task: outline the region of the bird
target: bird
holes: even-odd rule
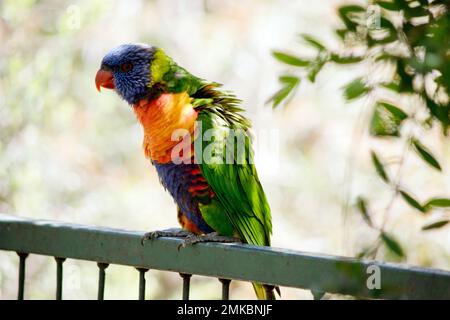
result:
[[[161,184],[171,195],[177,205],[177,217],[182,229],[171,229],[146,233],[144,240],[167,236],[184,238],[183,246],[202,242],[240,242],[261,246],[270,246],[272,230],[271,210],[256,170],[252,145],[251,122],[244,116],[240,101],[230,92],[221,89],[221,85],[195,76],[179,65],[161,48],[141,43],[129,43],[116,46],[104,56],[95,77],[95,84],[98,91],[102,88],[112,89],[131,106],[143,130],[143,147],[145,155],[155,167]],[[274,289],[279,292],[277,287],[253,283],[257,299],[275,299]]]

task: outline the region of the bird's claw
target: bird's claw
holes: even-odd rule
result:
[[[188,246],[203,242],[210,242],[231,243],[242,243],[242,240],[238,238],[234,237],[224,236],[219,235],[217,232],[213,232],[204,235],[200,235],[192,234],[185,237],[183,241],[179,244],[177,248],[179,250]]]
[[[146,240],[154,240],[160,237],[168,237],[185,238],[193,234],[191,234],[191,233],[182,229],[167,229],[169,230],[155,231],[145,233],[141,240],[141,244],[144,245]]]
[[[149,232],[145,233],[143,237],[141,239],[141,244],[144,245],[145,241],[152,240],[153,240],[161,236],[159,233],[159,231],[152,231],[154,232]]]

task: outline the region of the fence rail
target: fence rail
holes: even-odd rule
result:
[[[136,267],[140,275],[139,296],[142,300],[145,296],[145,273],[152,269],[179,272],[183,279],[183,299],[189,299],[190,275],[200,275],[218,278],[222,284],[222,299],[228,299],[230,280],[239,280],[260,282],[265,284],[309,289],[316,293],[324,292],[345,294],[363,298],[412,299],[450,299],[450,272],[448,271],[334,256],[307,253],[283,249],[237,244],[201,243],[178,250],[181,240],[173,238],[161,238],[141,244],[143,232],[129,231],[100,227],[78,225],[51,221],[31,220],[0,214],[0,250],[16,251],[20,256],[18,297],[23,299],[26,262],[28,254],[45,255],[55,257],[57,265],[56,299],[62,299],[63,264],[66,259],[77,259],[97,262],[99,273],[98,299],[103,299],[108,264],[115,264]],[[379,272],[380,280],[380,288],[368,289],[367,282],[373,272]]]

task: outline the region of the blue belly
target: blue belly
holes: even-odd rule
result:
[[[199,202],[188,190],[191,185],[195,177],[193,176],[192,172],[198,168],[198,164],[175,164],[171,162],[163,164],[154,161],[153,164],[157,171],[160,180],[165,189],[168,190],[171,195],[183,214],[203,232],[205,233],[209,233],[214,231],[204,220],[199,209]]]

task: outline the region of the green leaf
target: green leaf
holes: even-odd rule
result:
[[[393,25],[391,21],[383,17],[381,17],[380,20],[380,27],[386,29],[388,29],[396,34],[396,29],[394,25]]]
[[[434,222],[430,224],[428,224],[422,227],[422,230],[428,230],[440,228],[446,225],[450,222],[450,220],[442,220],[440,221]]]
[[[404,11],[405,17],[407,17],[409,19],[416,17],[422,17],[427,15],[428,14],[427,9],[419,5],[415,7],[407,6],[407,10]]]
[[[361,78],[358,78],[347,84],[344,88],[344,97],[348,100],[352,100],[360,97],[369,91],[369,89],[365,84]]]
[[[304,67],[309,66],[311,62],[308,60],[302,59],[298,57],[285,53],[277,51],[273,51],[275,52],[272,52],[273,56],[278,60],[286,64],[299,67]]]
[[[403,199],[411,206],[424,213],[428,210],[423,206],[414,198],[409,194],[406,192],[402,190],[399,190],[400,193]]]
[[[334,31],[336,32],[336,33],[341,40],[345,40],[346,34],[347,36],[348,30],[346,29],[338,29]]]
[[[371,156],[372,162],[379,176],[387,183],[390,181],[388,176],[385,170],[383,165],[379,159],[379,158],[375,152],[373,151],[371,151]]]
[[[450,124],[450,103],[445,106],[439,104],[434,102],[433,100],[427,97],[425,97],[426,101],[426,105],[430,112],[433,116],[435,118],[441,123],[444,134],[445,136],[447,133],[447,129]],[[450,87],[450,75],[448,81]]]
[[[387,33],[384,37],[380,38],[376,37],[373,36],[373,31],[370,35],[370,40],[368,41],[369,47],[372,47],[390,43],[396,41],[397,39],[397,34],[393,31],[387,31]]]
[[[375,61],[392,61],[390,62],[397,60],[401,58],[401,57],[396,56],[385,52],[381,52],[375,59]]]
[[[284,84],[293,85],[297,84],[300,81],[298,77],[290,75],[283,75],[279,77],[279,81]]]
[[[376,4],[383,8],[387,10],[393,11],[397,11],[401,9],[401,8],[397,3],[388,1],[377,1]]]
[[[400,78],[399,79],[399,91],[402,92],[414,92],[413,81],[414,76],[405,71],[408,67],[404,59],[398,59],[396,62],[396,69],[397,73],[396,77]]]
[[[323,60],[318,60],[314,62],[310,71],[307,76],[309,81],[314,82],[315,82],[315,80],[317,75],[325,64],[325,61]]]
[[[370,122],[370,134],[374,136],[399,136],[398,126],[392,124],[388,116],[387,116],[376,106]]]
[[[404,111],[397,107],[388,103],[384,102],[378,102],[375,107],[374,113],[370,125],[370,133],[375,136],[400,136],[400,126],[402,123],[408,116]]]
[[[345,25],[349,30],[353,31],[357,30],[356,29],[357,24],[352,20],[351,14],[359,13],[363,13],[367,10],[361,6],[355,5],[347,5],[340,7],[338,10],[338,14]]]
[[[396,240],[390,235],[384,232],[381,233],[381,238],[386,247],[398,256],[400,257],[404,257],[405,255],[403,250],[401,246],[398,242],[397,240]]]
[[[400,88],[398,83],[394,82],[389,82],[391,83],[385,83],[381,84],[382,86],[383,87],[390,90],[397,92],[398,92]]]
[[[446,198],[435,198],[431,199],[423,206],[427,208],[430,207],[436,207],[445,208],[450,207],[450,199]]]
[[[363,57],[355,56],[341,56],[337,54],[333,53],[332,55],[331,53],[330,60],[332,61],[339,64],[350,64],[357,63],[363,60]]]
[[[369,226],[373,227],[373,224],[367,209],[366,201],[363,197],[359,196],[356,201],[356,204],[364,220]]]
[[[358,5],[345,5],[341,7],[340,7],[338,11],[343,14],[346,15],[349,13],[361,12],[365,12],[367,10],[363,7]]]
[[[383,44],[387,44],[397,40],[398,38],[398,33],[395,27],[390,20],[383,17],[375,17],[377,24],[369,28],[367,43],[369,47],[374,47],[372,46]]]
[[[273,101],[273,108],[275,108],[284,100],[285,100],[292,90],[292,87],[286,86],[284,86],[275,93],[269,100],[269,101]]]
[[[430,165],[436,169],[440,171],[442,171],[442,169],[439,163],[436,159],[431,153],[421,142],[416,139],[412,139],[412,143],[414,147],[414,149],[421,158]]]
[[[384,102],[379,102],[379,104],[389,111],[395,118],[399,123],[409,117],[408,116],[404,111],[397,107],[391,104]]]
[[[299,35],[303,38],[303,40],[312,46],[316,48],[320,51],[326,51],[326,47],[316,39],[314,38],[310,35],[304,34]]]
[[[286,75],[279,77],[279,81],[283,84],[282,88],[277,91],[268,101],[272,101],[273,103],[273,108],[275,108],[288,97],[291,92],[297,87],[300,82],[300,79],[294,76]]]

